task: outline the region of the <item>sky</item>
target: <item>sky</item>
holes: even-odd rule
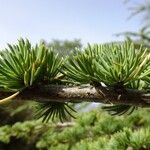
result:
[[[66,40],[81,39],[82,44],[91,43],[102,43],[106,42],[122,40],[122,37],[117,37],[113,34],[119,33],[125,31],[138,31],[140,24],[139,18],[136,18],[128,20],[130,13],[128,10],[129,5],[125,5],[123,0],[0,0],[0,48],[5,48],[7,43],[12,43],[16,42],[20,37],[27,38],[33,43],[38,43],[42,39],[49,41],[53,39]]]

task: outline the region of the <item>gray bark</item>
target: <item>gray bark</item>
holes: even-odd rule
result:
[[[150,107],[150,90],[140,90],[130,89],[126,89],[123,93],[119,94],[112,88],[100,86],[95,87],[91,86],[76,86],[70,87],[72,86],[54,85],[43,85],[28,89],[27,89],[23,91],[13,99],[18,100],[27,100],[40,102],[47,101],[67,102],[93,102],[109,104],[113,103],[114,104],[123,104],[135,106],[146,107]],[[2,99],[14,93],[12,93],[0,92],[0,99]]]

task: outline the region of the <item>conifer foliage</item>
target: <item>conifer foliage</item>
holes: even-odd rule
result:
[[[140,110],[135,112],[128,116],[111,116],[106,113],[99,108],[99,109],[89,112],[79,114],[77,119],[73,120],[69,122],[62,123],[56,122],[43,123],[39,120],[35,120],[22,122],[18,122],[12,125],[7,125],[0,127],[0,149],[17,150],[15,149],[30,150],[34,149],[37,150],[69,150],[67,149],[74,150],[126,150],[130,149],[137,150],[150,150],[150,144],[149,140],[150,136],[150,130],[149,126],[150,122],[149,117],[150,110]]]
[[[13,92],[16,93],[0,101],[0,104],[5,104],[13,98],[22,93],[27,89],[31,89],[37,86],[49,85],[53,84],[58,85],[66,85],[70,86],[88,84],[92,85],[94,87],[104,84],[106,88],[108,87],[114,88],[114,92],[118,93],[118,101],[120,96],[126,92],[126,89],[144,90],[150,88],[150,56],[149,49],[141,46],[138,48],[134,46],[134,44],[128,41],[119,44],[115,43],[108,44],[94,45],[88,45],[88,47],[82,50],[79,49],[73,54],[67,58],[62,58],[55,53],[55,49],[53,47],[47,48],[43,43],[32,47],[28,40],[20,39],[17,44],[13,45],[8,44],[8,48],[1,52],[0,65],[0,92]],[[43,120],[47,121],[51,118],[59,117],[60,121],[66,120],[68,115],[72,116],[71,112],[75,110],[66,102],[58,102],[54,100],[53,102],[42,102],[41,107],[38,107],[37,116],[44,117]],[[115,105],[104,108],[107,110],[115,112],[114,114],[123,114],[129,110],[132,112],[135,108],[134,106],[122,105]]]

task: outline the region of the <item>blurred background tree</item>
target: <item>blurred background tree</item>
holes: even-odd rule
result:
[[[47,47],[54,47],[56,52],[57,53],[61,56],[65,57],[66,56],[72,53],[72,51],[73,53],[75,49],[80,49],[82,48],[82,44],[80,39],[68,40],[61,40],[53,39],[52,41],[48,42],[44,40],[41,40],[41,43],[45,44]]]
[[[128,0],[124,2],[130,5],[129,8],[129,10],[130,14],[129,19],[134,19],[132,18],[137,17],[141,18],[141,26],[137,32],[127,31],[117,34],[115,35],[119,36],[122,35],[120,36],[125,36],[126,38],[127,39],[135,42],[137,45],[142,44],[146,46],[150,46],[150,1],[144,1],[139,4],[132,2],[134,1]],[[131,4],[132,3],[134,4]]]

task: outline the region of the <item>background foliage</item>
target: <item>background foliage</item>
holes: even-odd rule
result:
[[[144,110],[140,110],[135,112],[129,116],[117,116],[113,117],[99,108],[93,111],[79,114],[76,120],[72,120],[63,124],[56,122],[43,123],[39,120],[26,121],[22,123],[18,122],[12,125],[6,125],[0,127],[0,149],[7,149],[12,150],[21,149],[26,150],[37,149],[46,150],[44,149],[55,150],[97,150],[101,149],[108,150],[125,150],[129,148],[129,147],[135,150],[146,150],[150,149],[150,144],[149,140],[150,136],[150,130],[149,126],[150,122],[149,117],[150,109]]]

